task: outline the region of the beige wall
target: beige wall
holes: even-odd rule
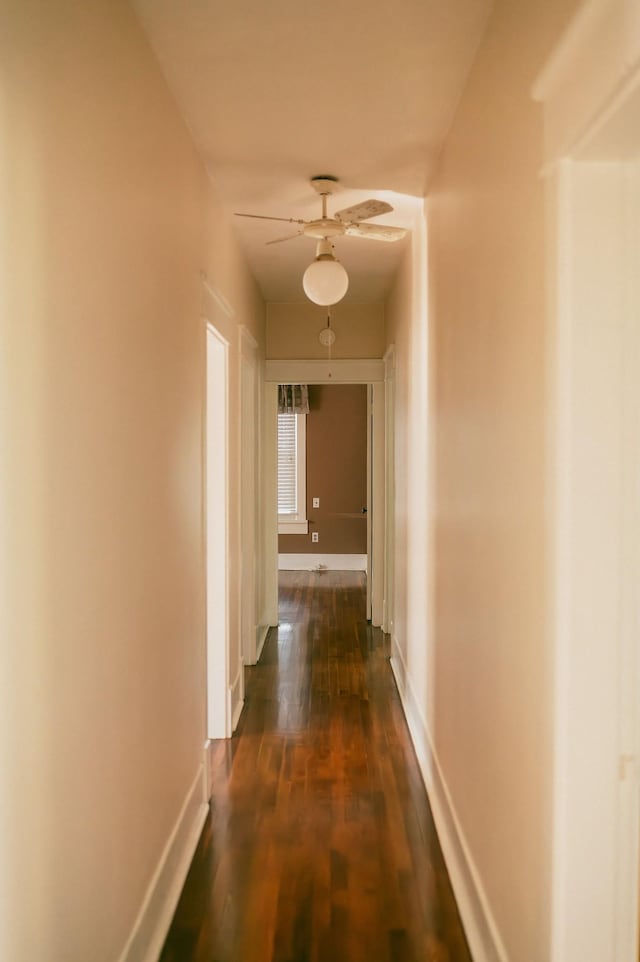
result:
[[[319,333],[327,323],[327,309],[308,302],[301,303],[271,303],[267,304],[266,357],[281,359],[327,359],[328,351],[318,340]],[[342,302],[331,307],[331,325],[337,338],[331,349],[331,358],[381,358],[384,352],[384,304],[351,304]]]
[[[429,291],[421,290],[414,273],[427,249],[420,251],[420,231],[414,231],[413,265],[408,257],[387,308],[387,339],[397,345],[397,587],[394,635],[422,721],[428,732],[484,894],[509,959],[543,962],[549,955],[549,923],[551,759],[551,657],[545,632],[544,533],[545,293],[541,115],[529,96],[531,83],[575,3],[568,0],[532,4],[523,0],[498,1],[450,132],[427,203]],[[427,617],[424,629],[415,634],[421,609],[415,572],[420,567]],[[417,488],[415,466],[424,471]]]
[[[43,3],[8,0],[0,15],[2,190],[2,289],[0,393],[1,465],[0,609],[3,776],[1,863],[10,881],[6,916],[0,920],[0,958],[19,962],[114,962],[124,947],[148,884],[202,759],[205,732],[202,514],[203,302],[199,272],[204,268],[235,309],[234,322],[246,323],[261,340],[261,304],[224,225],[201,164],[129,7],[119,0]],[[238,580],[236,532],[232,525],[232,583]],[[233,328],[231,370],[237,368],[237,331]],[[230,489],[238,489],[233,460]]]
[[[430,575],[432,534],[428,519],[431,490],[428,480],[430,461],[428,420],[429,410],[428,394],[430,374],[429,366],[427,302],[425,281],[427,260],[425,218],[421,212],[415,222],[408,251],[401,264],[394,288],[387,304],[388,342],[395,344],[395,516],[394,605],[390,632],[401,654],[401,661],[409,670],[417,700],[425,712],[432,703],[428,686],[433,681],[427,671],[430,607],[425,602],[427,584],[424,579]]]
[[[309,534],[278,536],[278,549],[281,553],[367,554],[366,513],[351,518],[344,515],[357,514],[367,503],[367,386],[351,384],[309,385],[309,413],[306,419],[306,499]],[[320,498],[320,508],[313,508],[313,497]],[[319,540],[316,544],[311,540],[313,531],[318,532]]]
[[[203,257],[209,285],[220,295],[229,312],[221,309],[219,301],[204,288],[201,298],[201,313],[203,318],[214,326],[229,343],[228,383],[229,389],[229,430],[228,440],[231,471],[228,493],[229,513],[228,517],[229,533],[228,571],[229,575],[229,637],[231,642],[228,667],[230,683],[234,683],[241,666],[240,624],[241,582],[238,576],[241,562],[241,484],[235,480],[239,477],[241,452],[240,409],[240,361],[241,341],[240,326],[244,326],[258,344],[258,361],[264,357],[265,329],[265,307],[255,283],[249,274],[227,216],[222,209],[214,184],[208,184],[205,206],[205,251]],[[262,609],[263,603],[258,586],[257,622],[265,624]],[[260,479],[259,470],[254,483],[258,486]],[[204,355],[202,355],[202,376],[204,377]]]

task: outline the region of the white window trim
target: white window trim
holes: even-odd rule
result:
[[[298,511],[294,514],[278,515],[278,534],[308,534],[308,521],[306,515],[306,414],[296,414],[296,486]]]

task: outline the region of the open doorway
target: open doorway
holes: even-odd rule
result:
[[[278,520],[279,526],[278,549],[280,570],[367,570],[368,521],[368,386],[361,384],[307,385],[305,411],[278,410]],[[278,388],[281,394],[287,391],[286,385]]]
[[[370,596],[367,613],[374,625],[381,626],[384,607],[385,571],[385,459],[384,390],[385,368],[382,360],[292,361],[270,360],[265,364],[265,423],[273,427],[268,433],[272,441],[266,453],[265,475],[273,477],[272,484],[264,484],[264,491],[273,493],[265,507],[266,543],[264,581],[268,597],[268,610],[276,616],[270,623],[277,623],[278,516],[277,511],[277,384],[303,384],[322,385],[347,384],[366,385],[369,394],[368,421],[370,428],[369,466],[370,472],[370,492],[367,507],[366,517],[370,530],[370,555],[367,562],[368,573],[367,585]]]

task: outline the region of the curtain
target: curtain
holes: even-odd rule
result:
[[[278,414],[309,414],[308,385],[278,385]]]

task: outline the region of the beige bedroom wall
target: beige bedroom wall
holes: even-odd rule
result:
[[[231,368],[237,367],[237,322],[246,324],[262,344],[262,306],[227,229],[219,223],[215,197],[149,48],[127,4],[118,0],[40,2],[7,0],[0,14],[1,231],[0,412],[0,639],[2,806],[3,917],[0,921],[0,958],[19,962],[111,962],[120,956],[173,825],[201,764],[205,734],[202,503],[202,431],[204,356],[202,268],[233,306]],[[232,462],[230,488],[237,488],[237,463]]]
[[[227,566],[229,596],[229,677],[232,685],[241,669],[241,635],[240,612],[241,576],[241,486],[239,482],[241,433],[240,428],[240,373],[241,327],[245,328],[258,345],[258,361],[264,358],[265,342],[265,305],[244,260],[230,222],[221,205],[215,184],[209,182],[205,206],[205,251],[203,259],[207,281],[202,291],[201,310],[203,320],[213,324],[229,343],[228,384],[229,389],[228,408],[230,430],[228,436],[230,479],[228,491],[228,523],[229,537]],[[202,353],[202,379],[205,375],[205,359]],[[222,301],[223,307],[207,288],[213,290]],[[261,480],[258,473],[255,480],[257,486]],[[258,596],[258,606],[263,604]],[[258,620],[262,613],[258,611]]]
[[[423,293],[407,258],[387,307],[387,341],[396,343],[398,408],[397,473],[396,644],[404,662],[414,700],[431,743],[506,959],[544,962],[549,958],[552,659],[545,633],[545,305],[544,272],[545,263],[542,117],[529,92],[532,82],[576,4],[571,0],[531,4],[522,0],[498,0],[468,81],[427,199],[429,290]],[[413,576],[422,563],[424,629],[416,643]],[[414,472],[402,467],[418,442],[423,446],[423,476],[416,489]],[[428,388],[428,403],[413,380],[417,375]],[[413,537],[424,523],[424,540]]]
[[[431,704],[429,687],[433,682],[429,669],[429,623],[432,613],[428,599],[432,567],[431,552],[433,537],[429,517],[431,487],[428,482],[430,467],[430,433],[428,396],[430,381],[429,326],[426,290],[427,250],[426,221],[422,210],[416,217],[408,250],[401,263],[394,287],[386,306],[387,341],[395,346],[395,429],[394,433],[395,491],[394,527],[395,531],[394,598],[391,632],[394,649],[410,678],[415,697],[423,712],[428,712]]]
[[[309,413],[306,417],[306,514],[309,524],[308,534],[280,534],[278,538],[278,553],[309,554],[367,554],[367,533],[366,514],[358,512],[367,505],[367,386],[362,384],[309,385]],[[321,507],[313,508],[313,497],[319,497]],[[318,532],[319,542],[312,542],[312,532]]]

